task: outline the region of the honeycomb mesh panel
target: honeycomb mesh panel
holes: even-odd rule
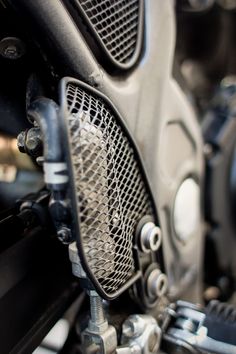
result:
[[[67,123],[71,148],[71,157],[73,169],[75,189],[77,194],[77,203],[79,216],[80,234],[82,245],[88,266],[102,288],[108,295],[117,292],[135,274],[135,268],[133,256],[133,240],[137,224],[144,215],[153,215],[152,205],[134,150],[127,136],[108,106],[102,99],[81,88],[75,83],[67,83],[66,90],[66,95],[68,114]]]
[[[107,51],[114,60],[121,64],[126,64],[132,59],[136,51],[138,40],[140,17],[140,0],[77,0],[83,13],[85,14],[92,28],[100,40]]]

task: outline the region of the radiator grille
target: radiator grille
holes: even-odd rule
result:
[[[140,0],[77,0],[83,13],[86,17],[95,33],[100,40],[107,51],[114,60],[121,64],[126,64],[131,61],[136,52],[138,41],[140,18]]]
[[[137,224],[144,215],[152,215],[152,206],[149,193],[146,188],[134,150],[124,130],[119,124],[115,116],[105,102],[101,99],[73,83],[67,83],[66,90],[66,97],[68,113],[67,123],[71,148],[71,156],[75,181],[74,181],[77,198],[78,212],[82,245],[88,266],[102,288],[108,295],[116,292],[135,274],[135,268],[133,256],[133,238]]]

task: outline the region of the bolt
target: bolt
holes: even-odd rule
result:
[[[90,306],[91,316],[91,320],[93,323],[100,324],[104,322],[105,321],[103,307],[102,300],[99,295],[95,292],[93,292],[97,295],[91,295],[90,293]]]
[[[42,143],[41,132],[39,128],[31,128],[27,133],[25,145],[26,145],[26,149],[28,153],[32,156],[37,157],[42,155]]]
[[[44,162],[45,161],[43,156],[40,156],[36,158],[36,161],[39,166],[42,166]]]
[[[11,59],[13,59],[17,58],[18,54],[16,46],[12,45],[9,45],[9,46],[5,48],[4,53],[5,56]]]
[[[68,228],[64,226],[63,226],[57,231],[57,235],[59,239],[62,243],[67,244],[71,242],[71,230]]]
[[[129,338],[138,336],[143,332],[144,328],[144,323],[141,317],[140,317],[136,315],[132,315],[125,321],[123,325],[122,332],[125,336]]]
[[[108,328],[108,324],[105,318],[104,313],[102,300],[100,296],[94,291],[89,291],[90,303],[90,315],[91,317],[89,323],[89,330],[93,332],[98,333],[104,332]]]
[[[22,131],[24,132],[19,133],[19,135],[17,137],[17,146],[19,150],[21,153],[25,153],[25,146],[26,132]]]
[[[143,252],[148,253],[152,250],[154,252],[158,250],[161,244],[162,239],[161,236],[161,232],[160,228],[156,226],[153,222],[148,222],[142,227],[141,232],[140,241],[141,249]]]
[[[14,37],[5,37],[7,38],[3,38],[0,42],[0,55],[8,59],[14,60],[18,59],[24,55],[25,53],[25,45],[21,39]]]
[[[154,269],[150,274],[147,281],[147,289],[149,296],[153,298],[153,297],[158,298],[156,297],[161,297],[167,292],[168,286],[168,281],[166,275],[162,273],[159,269]]]
[[[33,150],[37,149],[39,142],[40,144],[40,139],[36,137],[32,137],[28,139],[27,139],[26,143],[27,147],[29,150]]]

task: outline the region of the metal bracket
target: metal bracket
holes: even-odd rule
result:
[[[91,354],[99,353],[100,354],[111,354],[116,353],[117,343],[117,336],[115,328],[112,326],[108,325],[106,330],[103,332],[99,333],[91,332],[88,327],[83,333],[83,337],[84,347],[86,351],[86,353]]]
[[[173,307],[169,313],[169,327],[166,331],[163,337],[166,342],[170,342],[171,344],[176,343],[176,346],[182,346],[183,348],[187,347],[191,349],[190,353],[203,353],[226,354],[236,354],[236,346],[220,341],[213,339],[208,336],[208,329],[204,325],[206,315],[201,307],[182,301],[178,301],[176,307],[175,311],[173,311]],[[171,324],[171,318],[175,321]]]
[[[131,315],[124,323],[122,327],[122,335],[121,342],[123,345],[123,347],[119,347],[116,352],[118,354],[153,354],[158,352],[160,346],[161,336],[161,330],[156,321],[153,317],[146,315]]]

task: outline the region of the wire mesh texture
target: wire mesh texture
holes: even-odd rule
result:
[[[74,183],[77,195],[77,203],[80,228],[80,236],[85,256],[90,270],[106,294],[112,294],[118,291],[135,274],[135,268],[133,256],[133,239],[136,227],[141,218],[146,215],[153,215],[152,204],[139,164],[133,148],[126,133],[113,113],[111,108],[104,100],[74,83],[69,82],[66,86],[66,101],[68,113],[67,123],[71,148],[71,156],[74,178]]]
[[[122,64],[125,64],[131,60],[135,52],[138,39],[140,7],[140,0],[77,0],[80,5],[80,7],[87,17],[93,29],[113,59]]]

